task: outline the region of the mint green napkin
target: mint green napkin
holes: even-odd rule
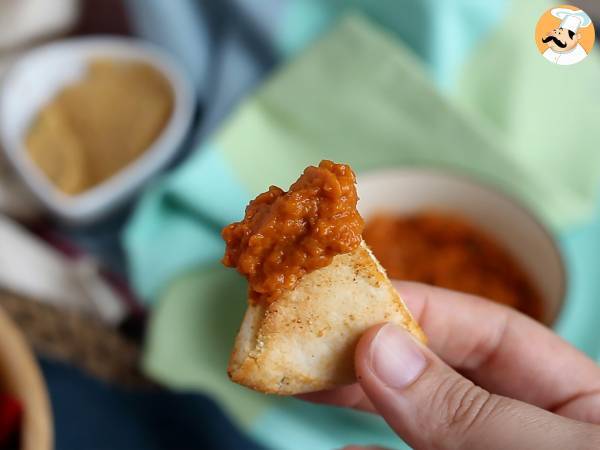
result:
[[[472,123],[480,128],[486,128],[495,142],[503,148],[504,154],[512,158],[533,177],[543,180],[548,188],[536,202],[541,203],[549,201],[544,215],[560,226],[580,223],[588,218],[597,198],[600,178],[600,128],[598,124],[600,117],[600,50],[597,43],[587,58],[578,64],[570,66],[554,65],[540,56],[533,37],[537,22],[543,11],[554,5],[542,0],[519,2],[514,0],[507,16],[508,22],[480,44],[464,66],[459,86],[452,96],[470,112]]]
[[[198,389],[213,394],[230,413],[263,441],[277,448],[330,448],[349,443],[375,443],[395,447],[398,441],[380,421],[364,416],[257,394],[230,383],[225,374],[226,361],[245,306],[244,281],[216,263],[224,251],[218,232],[219,227],[240,218],[247,200],[273,183],[287,188],[305,166],[326,158],[348,162],[360,172],[376,168],[404,165],[432,165],[466,173],[514,194],[535,209],[548,223],[558,228],[579,221],[593,210],[600,165],[592,143],[600,141],[600,129],[591,124],[600,104],[592,91],[600,73],[599,61],[595,54],[576,67],[554,67],[536,53],[532,27],[548,5],[545,1],[518,2],[513,0],[504,24],[482,41],[459,75],[459,88],[441,95],[415,55],[386,33],[359,16],[346,17],[327,36],[278,73],[241,106],[219,133],[181,168],[147,195],[130,225],[125,240],[135,286],[148,298],[158,298],[150,325],[143,364],[148,375],[171,386]],[[596,228],[565,239],[566,250],[574,273],[571,298],[558,330],[591,354],[598,348],[591,307],[599,286],[589,268],[598,266],[591,249],[597,249]],[[553,117],[544,122],[543,115],[558,108],[557,103],[567,110],[587,112],[583,119]],[[546,94],[559,86],[569,91],[558,100]],[[561,132],[565,123],[572,129],[568,137]]]
[[[440,95],[411,52],[360,16],[347,17],[320,42],[281,71],[244,104],[217,135],[155,195],[149,195],[128,232],[128,244],[131,252],[139,241],[151,244],[153,257],[138,265],[157,289],[174,251],[184,257],[202,243],[206,266],[180,278],[162,293],[153,314],[145,349],[144,369],[154,378],[173,386],[200,389],[215,395],[232,415],[244,423],[255,421],[266,406],[277,404],[280,400],[253,393],[230,383],[226,377],[226,361],[246,303],[245,282],[234,272],[213,263],[223,254],[220,237],[214,228],[242,216],[244,203],[252,196],[273,184],[287,187],[308,164],[313,164],[324,158],[348,162],[358,171],[404,164],[415,165],[434,165],[463,171],[514,192],[542,211],[549,211],[544,204],[536,202],[544,188],[537,178],[530,177],[482,131],[472,126],[468,118]],[[182,244],[172,248],[173,239],[161,239],[161,233],[179,233]],[[185,218],[193,224],[194,233],[186,232]],[[170,209],[175,203],[179,213],[174,218]],[[211,232],[215,235],[208,246],[206,238]],[[366,437],[374,430],[365,426]]]
[[[359,16],[349,16],[326,37],[279,72],[249,100],[245,102],[216,136],[177,171],[145,197],[128,228],[124,242],[130,263],[130,273],[134,286],[144,299],[154,299],[169,280],[192,265],[218,260],[223,249],[217,229],[241,217],[244,205],[251,196],[266,189],[269,183],[287,187],[308,164],[314,164],[324,158],[348,162],[358,171],[401,165],[437,166],[467,173],[520,197],[547,218],[556,223],[570,217],[567,188],[544,176],[543,172],[528,170],[508,153],[494,130],[478,121],[439,93],[414,54],[390,36]]]

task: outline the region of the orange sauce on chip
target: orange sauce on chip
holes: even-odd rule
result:
[[[309,166],[287,192],[273,186],[249,203],[243,220],[229,225],[223,229],[222,236],[226,243],[226,251],[222,261],[225,266],[234,267],[249,280],[249,301],[271,303],[285,291],[293,288],[304,275],[330,264],[334,256],[352,251],[358,247],[362,239],[363,221],[356,208],[358,198],[355,186],[355,175],[349,166],[322,160],[318,167]]]

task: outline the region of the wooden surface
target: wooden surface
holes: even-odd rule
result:
[[[20,400],[24,408],[23,426],[21,432],[21,450],[50,450],[53,446],[53,430],[51,412],[47,390],[38,366],[30,349],[21,333],[1,308],[0,311],[0,389],[14,396]]]
[[[96,319],[54,307],[35,300],[28,299],[0,290],[0,305],[20,329],[36,353],[74,365],[91,376],[106,382],[118,384],[133,388],[143,388],[154,386],[139,370],[140,350],[137,343],[123,336],[119,331],[104,324]]]

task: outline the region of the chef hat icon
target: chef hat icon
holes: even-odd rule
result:
[[[551,14],[556,17],[562,21],[560,27],[564,29],[569,30],[575,33],[581,28],[585,28],[589,26],[592,22],[589,16],[582,10],[573,10],[565,8],[555,8],[551,10]]]

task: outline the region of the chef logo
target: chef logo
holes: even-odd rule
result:
[[[578,63],[587,57],[593,47],[595,39],[595,32],[593,24],[589,16],[582,10],[574,6],[564,5],[547,11],[540,19],[536,28],[536,43],[540,52],[548,61],[560,65],[570,65]]]

